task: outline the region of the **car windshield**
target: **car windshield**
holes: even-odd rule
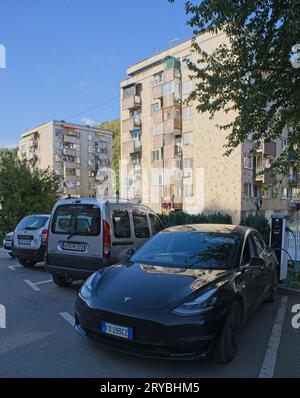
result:
[[[96,205],[78,204],[70,205],[62,205],[57,208],[54,215],[52,225],[52,232],[55,234],[62,234],[84,236],[98,236],[100,233],[100,225],[101,219],[99,206]]]
[[[235,248],[239,240],[239,235],[234,233],[221,233],[192,231],[194,232],[163,232],[157,235],[144,244],[132,257],[131,261],[148,264],[157,264],[163,266],[178,268],[205,269],[227,269],[232,268],[232,263],[235,252]]]
[[[24,218],[20,223],[18,229],[23,230],[37,230],[44,227],[48,220],[48,217],[46,216],[31,216]]]

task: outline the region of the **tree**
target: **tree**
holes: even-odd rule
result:
[[[197,101],[198,112],[208,112],[213,119],[215,112],[222,111],[228,112],[234,111],[235,115],[230,123],[218,127],[228,132],[224,155],[230,155],[234,149],[247,139],[251,139],[256,149],[262,140],[269,142],[278,139],[286,128],[289,132],[288,145],[272,166],[273,172],[285,174],[291,166],[299,167],[300,153],[300,69],[295,67],[295,62],[291,62],[292,49],[300,40],[300,0],[204,0],[197,3],[188,0],[184,7],[189,18],[187,24],[192,27],[195,36],[206,32],[217,33],[225,31],[229,44],[224,43],[208,55],[194,40],[193,48],[198,55],[199,62],[188,64],[194,79],[197,79],[197,84],[189,99]]]
[[[57,198],[57,193],[59,181],[57,176],[50,169],[44,170],[31,169],[26,161],[21,161],[17,156],[17,150],[11,150],[5,149],[0,151],[0,231],[2,235],[5,232],[13,230],[21,219],[29,214],[37,212],[50,212]]]
[[[101,125],[97,126],[97,128],[108,131],[112,132],[113,138],[113,152],[112,167],[116,175],[116,190],[119,190],[119,163],[121,155],[120,144],[120,120],[111,120],[113,121],[108,121],[101,124]]]

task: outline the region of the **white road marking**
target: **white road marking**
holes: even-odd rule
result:
[[[29,281],[31,280],[29,280],[27,279],[23,281],[30,286],[34,291],[40,291],[40,287],[39,289],[38,285],[41,285],[53,282],[53,280],[52,279],[43,281],[35,282]]]
[[[273,378],[274,373],[276,364],[277,356],[279,348],[283,327],[286,313],[287,310],[288,296],[282,296],[280,304],[268,344],[261,370],[258,378]]]
[[[67,312],[64,312],[60,313],[60,317],[61,315],[65,320],[67,322],[73,327],[75,326],[75,318]]]
[[[51,280],[47,280],[39,282],[35,282],[35,285],[40,285],[49,283],[53,282],[53,279],[49,279]]]
[[[35,291],[40,291],[40,288],[37,287],[36,284],[35,284],[29,280],[25,280],[24,278],[24,282],[28,285]]]
[[[19,264],[14,265],[8,266],[9,269],[13,271],[16,271],[16,268],[21,268],[23,267]]]

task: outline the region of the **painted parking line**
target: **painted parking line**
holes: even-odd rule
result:
[[[33,282],[27,279],[23,279],[25,280],[23,281],[35,291],[40,291],[40,288],[37,286],[53,282],[52,278],[51,280],[47,280],[38,282]]]
[[[285,318],[287,309],[288,296],[282,296],[279,308],[277,314],[269,341],[262,367],[258,378],[273,378],[274,373],[276,364],[277,356],[279,348]]]
[[[67,312],[62,312],[58,314],[60,315],[60,316],[65,319],[66,323],[67,321],[73,328],[75,325],[75,319],[72,315]]]
[[[18,264],[14,264],[16,265],[12,265],[8,266],[9,269],[13,271],[16,271],[16,269],[21,268],[22,268],[22,265]]]

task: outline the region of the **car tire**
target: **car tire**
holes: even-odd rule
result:
[[[278,294],[278,281],[277,272],[276,270],[273,274],[272,284],[271,287],[269,295],[266,301],[266,302],[270,303],[274,303],[276,301]]]
[[[53,281],[58,287],[67,287],[71,285],[72,284],[72,280],[66,276],[58,275],[52,275]]]
[[[15,258],[15,257],[12,253],[8,253],[11,258]]]
[[[19,264],[26,268],[31,268],[35,266],[36,264],[36,262],[32,260],[24,259],[18,259]]]
[[[231,306],[227,314],[223,331],[220,339],[219,344],[214,356],[215,361],[219,363],[226,364],[232,361],[236,355],[238,350],[238,344],[243,325],[243,310],[241,304],[235,300]]]

